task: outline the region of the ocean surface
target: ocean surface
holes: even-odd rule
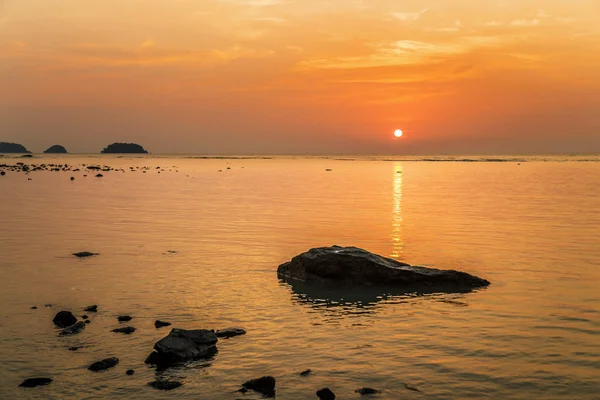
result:
[[[68,164],[71,170],[83,164],[113,167],[100,178],[87,171],[65,171],[7,172],[0,181],[0,399],[259,399],[259,394],[236,392],[246,380],[272,374],[277,380],[277,399],[316,399],[315,391],[328,386],[341,400],[361,398],[354,390],[366,386],[383,391],[373,399],[600,399],[600,156],[496,157],[288,157],[48,156],[37,155],[29,159],[0,157],[0,164]],[[491,286],[471,293],[422,295],[366,289],[324,291],[278,281],[277,266],[309,248],[336,244],[355,246],[416,265],[458,269],[490,280]],[[170,328],[154,329],[155,319],[170,321],[174,327],[215,329],[236,326],[246,328],[247,335],[219,341],[216,357],[160,372],[143,364],[154,343],[169,333]],[[91,322],[83,333],[72,337],[59,337],[51,319],[59,310],[71,310],[78,316],[89,314]],[[159,392],[146,384],[158,377],[181,380],[185,385],[171,392]],[[120,365],[102,373],[91,373],[86,366],[111,355],[120,358]],[[17,386],[29,377],[50,377],[55,381],[49,386],[26,389]],[[126,324],[138,328],[131,336],[110,331]],[[70,255],[81,250],[101,255],[83,260]],[[125,314],[133,316],[131,323],[120,324],[115,317]],[[84,306],[98,304],[98,313],[83,313]],[[309,367],[314,373],[304,378],[298,374]],[[84,346],[75,353],[67,349],[73,346]]]

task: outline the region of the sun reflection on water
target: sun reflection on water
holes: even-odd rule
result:
[[[399,258],[402,256],[404,244],[402,236],[402,226],[403,222],[402,205],[402,197],[403,173],[401,165],[399,163],[394,164],[393,173],[394,173],[393,180],[393,200],[392,223],[392,231],[391,235],[392,243],[392,251],[390,255],[393,258]]]

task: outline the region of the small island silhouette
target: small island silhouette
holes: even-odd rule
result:
[[[0,142],[0,153],[31,153],[30,151],[26,149],[23,145],[14,143],[4,142]]]
[[[117,153],[132,154],[130,153],[137,154],[148,154],[148,152],[140,145],[132,143],[112,143],[105,148],[100,152],[103,154],[113,154]]]
[[[44,151],[44,153],[49,154],[67,154],[68,152],[65,147],[64,147],[60,145],[54,145]]]

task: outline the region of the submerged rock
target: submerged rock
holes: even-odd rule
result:
[[[149,382],[148,385],[158,390],[162,390],[167,391],[175,389],[180,387],[184,384],[182,382],[176,381],[158,379],[152,382]]]
[[[85,308],[84,307],[84,311],[89,312],[94,312],[94,313],[98,311],[98,305],[92,305]]]
[[[19,385],[20,387],[31,388],[39,386],[43,386],[48,385],[54,381],[50,378],[30,378],[25,380]]]
[[[85,328],[87,320],[86,322],[82,321],[80,321],[60,331],[59,335],[63,336],[74,335],[82,332]]]
[[[61,311],[57,313],[53,319],[53,322],[57,327],[62,328],[66,328],[76,323],[77,319],[71,312],[67,311]]]
[[[264,395],[268,397],[271,397],[275,395],[275,391],[276,381],[274,377],[270,376],[266,376],[259,378],[250,380],[241,385],[246,389],[255,391]]]
[[[347,247],[333,246],[312,249],[295,257],[290,261],[279,266],[278,275],[283,278],[298,280],[306,282],[331,282],[372,286],[381,285],[408,286],[439,286],[446,289],[468,290],[489,285],[489,281],[463,272],[452,270],[443,270],[414,266],[377,255],[355,247]]]
[[[171,323],[158,320],[156,320],[154,326],[155,324],[155,328],[159,329],[160,328],[169,326],[173,325]]]
[[[312,370],[311,369],[307,369],[307,370],[301,372],[300,375],[303,376],[307,376],[311,374],[312,372]]]
[[[380,391],[372,388],[366,387],[354,391],[356,392],[354,393],[358,393],[362,395],[367,395],[380,393]]]
[[[95,253],[84,251],[86,252],[82,252],[74,253],[72,255],[78,258],[85,258],[99,255],[99,253]]]
[[[136,331],[136,328],[134,327],[126,327],[122,328],[118,328],[111,331],[117,333],[130,334]]]
[[[154,347],[155,351],[146,359],[146,363],[155,365],[164,366],[197,359],[211,357],[216,351],[216,344],[218,339],[211,330],[187,330],[174,328],[167,336],[157,342]]]
[[[246,331],[242,328],[226,328],[224,329],[218,330],[214,332],[216,337],[221,338],[228,338],[242,335],[246,335]]]
[[[103,371],[112,368],[116,366],[119,362],[118,358],[114,357],[112,357],[94,363],[89,366],[88,370],[95,372]]]
[[[334,400],[336,399],[336,395],[328,388],[324,388],[316,392],[317,397],[321,400]]]

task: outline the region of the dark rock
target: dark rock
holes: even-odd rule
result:
[[[47,308],[51,308],[52,306],[52,304],[45,304],[46,309]]]
[[[355,247],[347,247],[333,246],[312,249],[295,257],[290,261],[279,266],[278,275],[282,278],[311,282],[333,282],[347,284],[355,284],[372,286],[377,285],[412,286],[418,285],[429,286],[439,286],[446,289],[468,290],[489,285],[488,281],[466,273],[452,270],[443,270],[413,266],[380,256]]]
[[[130,376],[135,374],[135,371],[132,369],[126,371],[126,375]]]
[[[317,397],[321,400],[334,400],[336,399],[336,395],[328,388],[324,388],[316,392]]]
[[[76,323],[77,319],[71,312],[67,311],[61,311],[57,313],[53,319],[53,323],[58,327],[61,328],[65,328],[70,326]]]
[[[54,381],[50,378],[30,378],[25,380],[19,385],[20,387],[31,388],[39,386],[43,386],[48,385]]]
[[[100,178],[104,176],[102,174],[98,174],[94,176],[98,178]]]
[[[87,320],[89,317],[86,315],[84,315],[80,317],[84,320]]]
[[[154,326],[158,329],[164,327],[170,326],[172,325],[171,323],[158,320],[156,320]]]
[[[64,336],[72,335],[77,334],[81,332],[85,329],[86,323],[87,322],[79,321],[71,326],[64,329],[60,331],[59,335]]]
[[[411,385],[405,383],[404,386],[407,390],[416,391],[414,392],[419,392],[421,391],[417,388]]]
[[[96,305],[93,305],[89,306],[85,308],[84,307],[84,311],[89,312],[97,312],[98,308],[98,306]]]
[[[136,331],[136,328],[132,327],[126,327],[122,328],[118,328],[111,331],[117,333],[130,334]]]
[[[115,367],[119,362],[118,358],[114,357],[112,357],[94,363],[89,366],[88,370],[95,372],[97,372],[109,369]]]
[[[89,324],[92,322],[89,320],[85,320],[85,324]]]
[[[215,354],[218,339],[213,332],[206,330],[187,330],[175,328],[165,337],[157,342],[153,348],[157,351],[151,354],[146,360],[146,363],[162,366],[203,358],[207,358]]]
[[[34,310],[38,309],[38,307],[36,306],[32,306],[31,309]]]
[[[45,150],[44,153],[49,154],[66,154],[68,153],[65,147],[64,147],[60,145],[54,145]]]
[[[312,372],[312,370],[310,369],[308,369],[300,373],[301,376],[307,376],[311,374]]]
[[[380,393],[380,391],[372,388],[366,387],[354,391],[356,392],[354,393],[358,393],[362,395],[367,395]]]
[[[69,347],[68,350],[72,352],[78,351],[81,347],[73,346],[74,347]]]
[[[0,176],[5,176],[6,174],[6,172],[5,171],[1,171],[0,174]]]
[[[99,255],[99,253],[93,253],[89,252],[85,251],[87,252],[83,252],[73,253],[72,255],[79,258],[85,258]]]
[[[100,152],[103,153],[113,153],[132,154],[130,153],[139,154],[147,154],[148,152],[141,146],[137,144],[131,143],[114,143],[109,145]]]
[[[260,378],[250,380],[241,385],[243,386],[241,387],[251,390],[255,391],[269,397],[275,396],[275,391],[276,381],[274,377],[270,376],[265,376]]]
[[[0,142],[0,153],[31,153],[24,146],[20,144],[4,142]]]
[[[182,383],[177,381],[173,381],[159,379],[152,382],[150,382],[147,384],[158,390],[162,390],[167,391],[175,389],[180,387],[184,384]]]
[[[242,328],[226,328],[224,329],[218,330],[214,332],[216,337],[221,338],[228,338],[242,335],[246,335],[246,331]]]
[[[127,322],[132,320],[132,317],[130,316],[118,316],[118,318],[117,318],[119,322]]]
[[[73,177],[71,177],[70,180],[73,181],[76,179]]]

